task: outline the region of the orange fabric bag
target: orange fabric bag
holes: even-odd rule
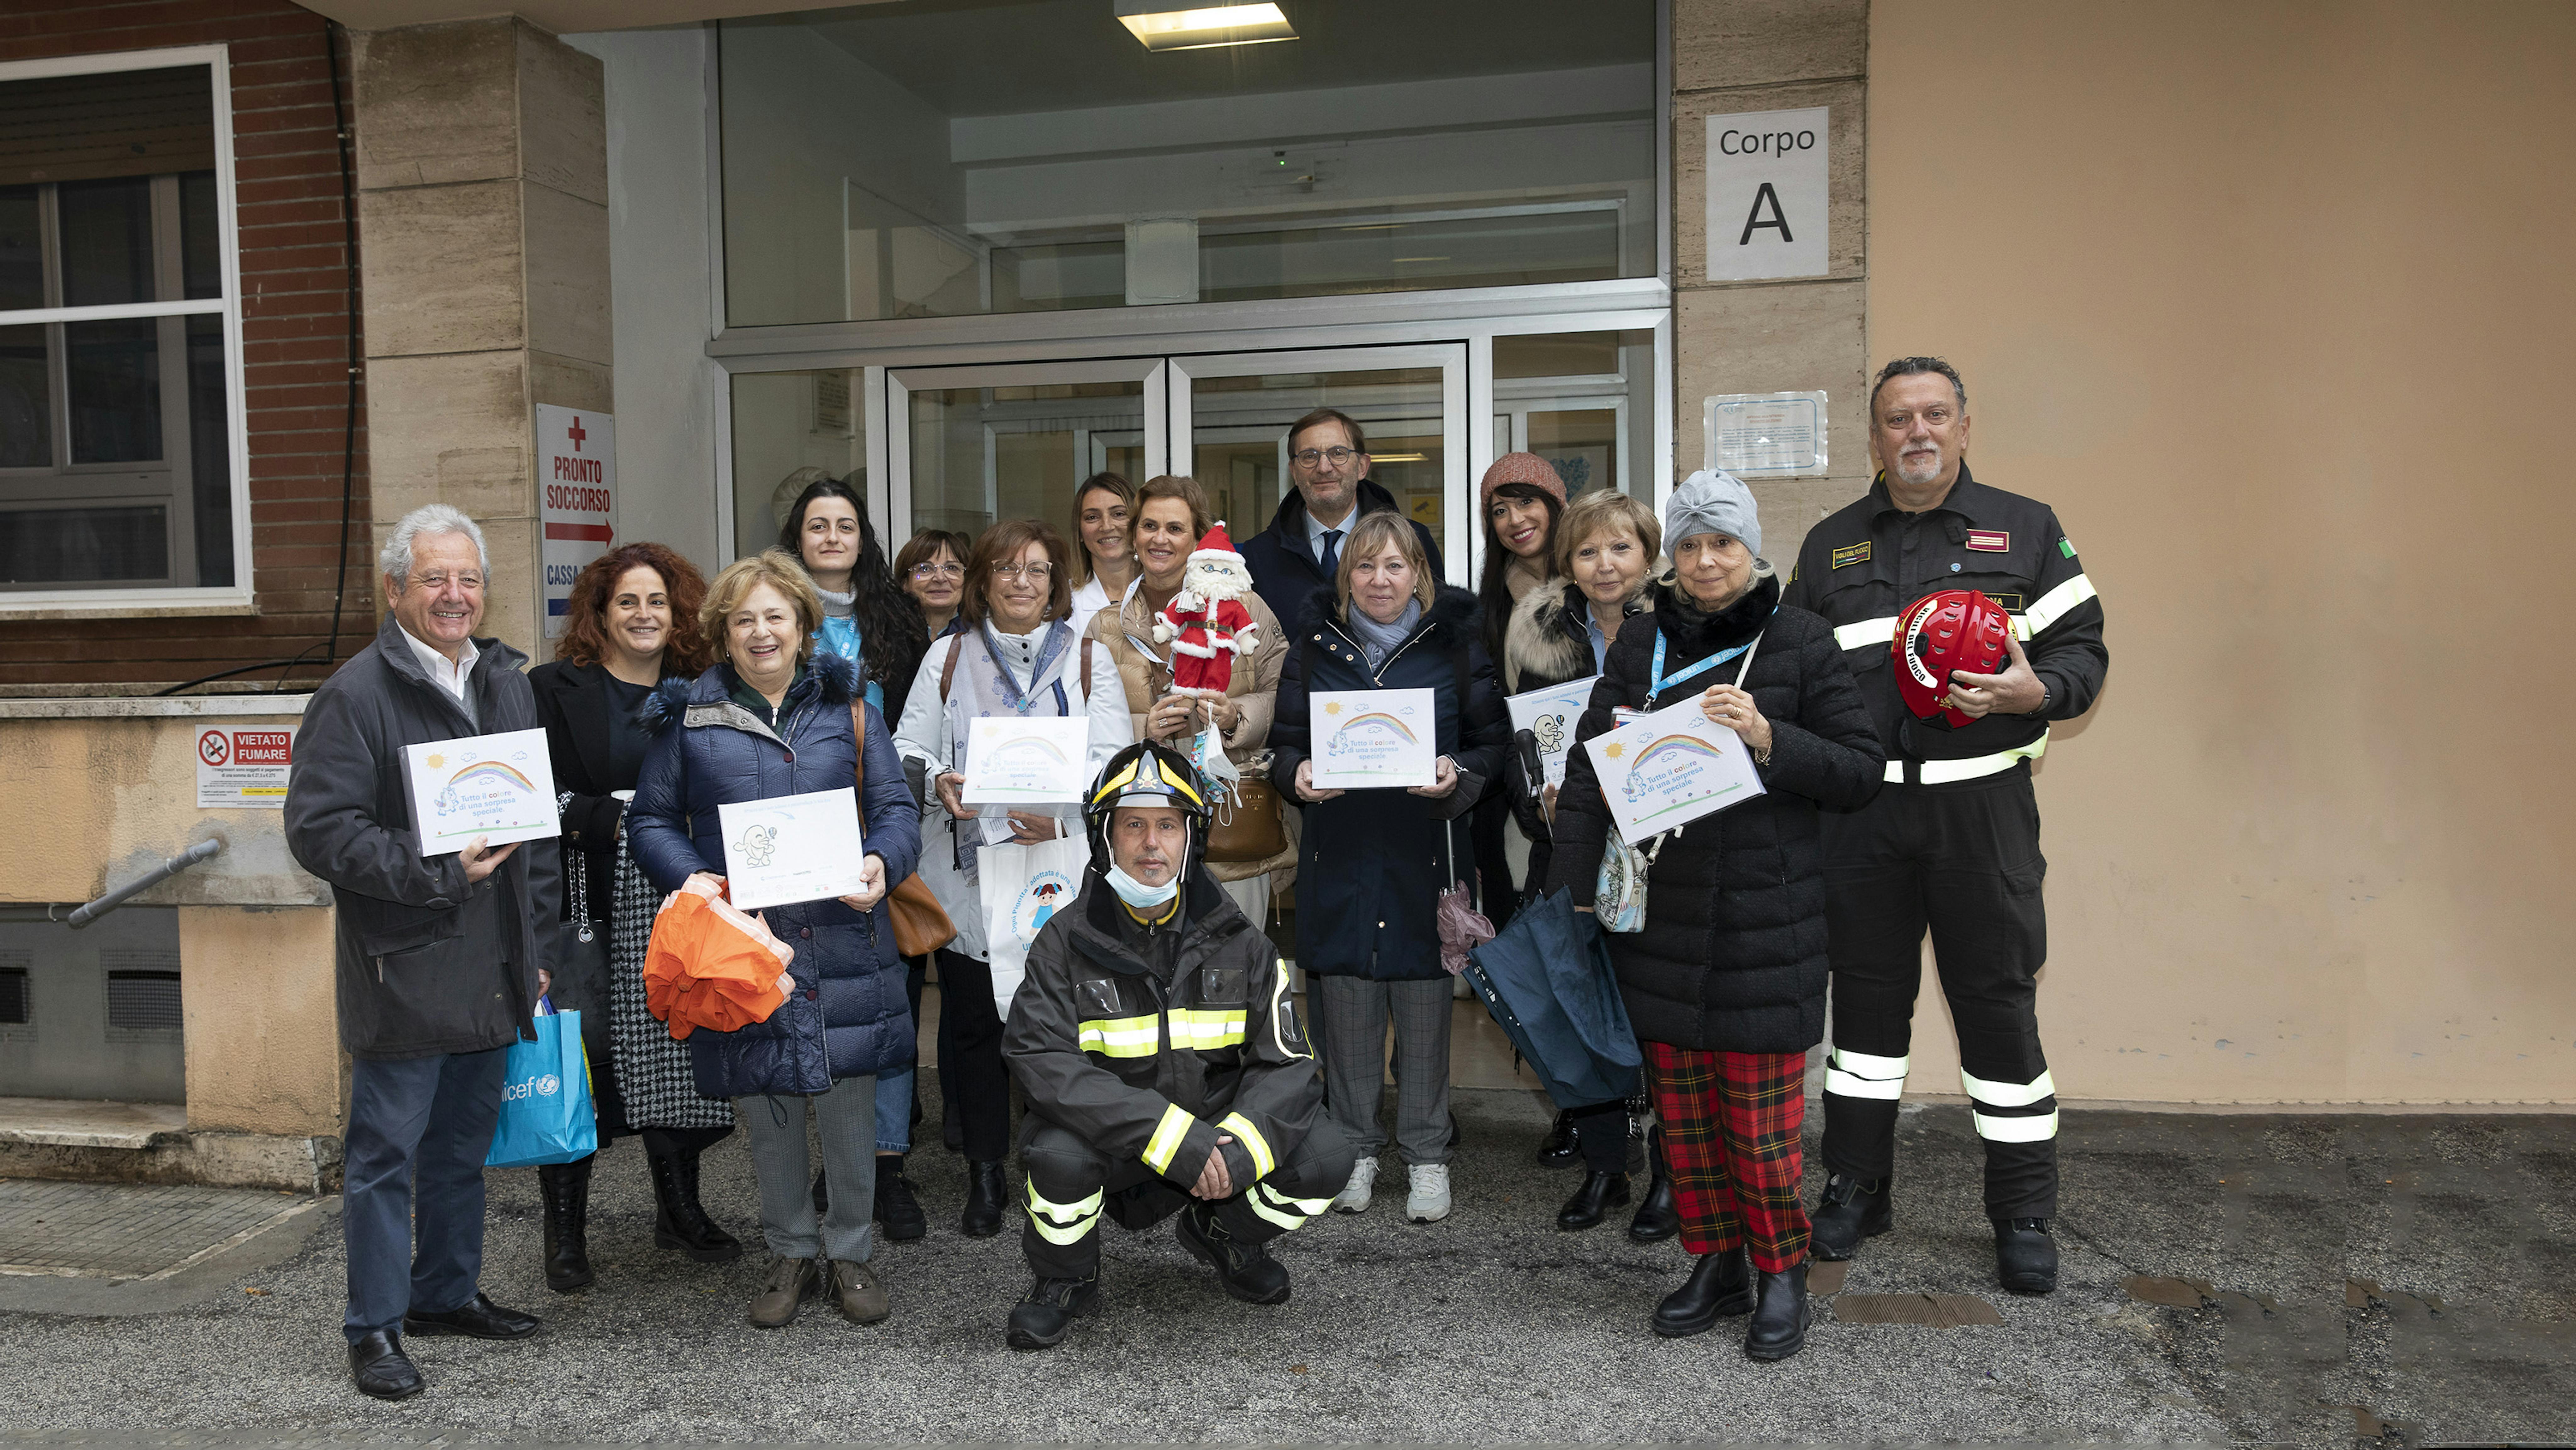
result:
[[[744,914],[709,888],[692,884],[667,897],[655,920],[643,969],[649,1013],[667,1024],[672,1039],[684,1040],[698,1027],[727,1032],[765,1020],[787,1000],[776,983],[793,958],[792,948],[777,939],[762,921]]]

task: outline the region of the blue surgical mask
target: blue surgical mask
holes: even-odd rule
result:
[[[1179,879],[1177,872],[1172,880],[1160,886],[1150,886],[1138,880],[1113,863],[1103,877],[1126,905],[1140,912],[1153,911],[1171,902],[1178,893]]]

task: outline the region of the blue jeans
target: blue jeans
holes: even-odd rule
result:
[[[917,1064],[917,1052],[901,1066],[882,1070],[876,1077],[874,1120],[877,1152],[899,1154],[908,1153]],[[920,1003],[925,980],[925,958],[906,958],[909,1006],[918,1040]]]
[[[351,1344],[372,1331],[397,1331],[410,1308],[442,1313],[462,1307],[477,1295],[486,1208],[484,1167],[499,1116],[506,1047],[489,1051],[398,1060],[358,1059],[352,1065],[343,1193],[348,1299],[343,1331]]]

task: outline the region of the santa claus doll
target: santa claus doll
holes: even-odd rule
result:
[[[1211,712],[1228,693],[1235,657],[1251,655],[1258,647],[1257,625],[1241,600],[1252,588],[1250,574],[1221,520],[1208,530],[1188,559],[1180,589],[1158,615],[1153,630],[1155,642],[1172,646],[1171,672],[1175,691],[1208,700]],[[1211,730],[1202,732],[1196,752],[1201,768],[1224,780],[1235,776]]]

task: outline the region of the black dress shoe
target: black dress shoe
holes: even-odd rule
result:
[[[452,1334],[492,1340],[515,1340],[533,1335],[541,1326],[541,1321],[534,1316],[501,1308],[479,1292],[460,1308],[442,1312],[411,1311],[405,1315],[404,1332],[416,1335]]]
[[[992,1237],[1000,1232],[1008,1191],[1005,1183],[1004,1166],[1001,1162],[974,1161],[968,1164],[967,1194],[960,1221],[961,1233],[970,1238]]]
[[[903,1157],[879,1155],[875,1182],[875,1219],[882,1224],[888,1241],[903,1242],[917,1240],[927,1235],[927,1222],[913,1186],[905,1175]]]
[[[1556,1216],[1557,1227],[1573,1232],[1597,1227],[1604,1219],[1607,1209],[1627,1204],[1632,1199],[1627,1174],[1589,1170],[1581,1184],[1565,1202]]]
[[[586,1210],[594,1159],[586,1158],[574,1162],[539,1166],[538,1176],[543,1214],[543,1265],[549,1289],[565,1294],[592,1284],[596,1278],[586,1251]]]
[[[1891,1176],[1867,1182],[1839,1173],[1831,1176],[1817,1208],[1810,1216],[1813,1257],[1831,1262],[1851,1259],[1863,1238],[1881,1235],[1892,1229]]]
[[[1746,1313],[1754,1307],[1754,1296],[1748,1280],[1749,1268],[1745,1249],[1741,1245],[1699,1256],[1687,1281],[1660,1302],[1653,1316],[1652,1329],[1662,1337],[1687,1337],[1706,1331],[1718,1318]]]
[[[1782,1273],[1755,1271],[1757,1303],[1748,1326],[1745,1351],[1753,1360],[1767,1362],[1783,1360],[1800,1351],[1809,1319],[1806,1286],[1808,1262],[1803,1260]]]
[[[1098,1296],[1098,1278],[1080,1280],[1040,1278],[1010,1313],[1005,1341],[1013,1350],[1032,1351],[1054,1346],[1065,1338],[1073,1318],[1089,1311]]]
[[[1647,1134],[1648,1161],[1652,1175],[1649,1186],[1630,1223],[1627,1234],[1633,1241],[1650,1243],[1666,1241],[1678,1235],[1682,1226],[1674,1190],[1663,1146],[1663,1129],[1658,1125]]]
[[[1562,1168],[1579,1161],[1581,1155],[1577,1132],[1570,1111],[1559,1110],[1549,1131],[1538,1146],[1536,1156],[1541,1167]]]
[[[1998,1276],[2003,1287],[2016,1294],[2041,1295],[2052,1293],[2057,1283],[2058,1253],[2046,1219],[2018,1218],[1995,1223]]]
[[[403,1349],[399,1334],[391,1331],[372,1331],[348,1347],[348,1355],[354,1385],[362,1393],[382,1400],[400,1400],[419,1393],[426,1384]]]

